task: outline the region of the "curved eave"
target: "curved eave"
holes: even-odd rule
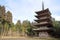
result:
[[[48,17],[52,15],[48,14],[44,14],[42,15],[35,15],[36,18],[43,17],[49,16]]]
[[[40,23],[35,24],[35,26],[42,26],[51,25],[53,23],[46,22],[48,23],[44,23],[40,24]]]
[[[47,9],[35,12],[37,14],[49,12],[51,14],[48,8]]]
[[[51,19],[50,18],[44,19],[33,20],[39,23],[40,22],[47,21],[51,21]]]
[[[44,28],[40,28],[32,29],[35,31],[43,31],[52,29],[53,28],[42,27]]]

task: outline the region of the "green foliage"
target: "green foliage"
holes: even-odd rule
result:
[[[59,31],[60,29],[60,22],[58,21],[53,21],[54,29],[55,27],[56,31]]]
[[[2,32],[2,24],[0,22],[0,36]]]
[[[20,20],[18,20],[15,26],[16,27],[16,31],[19,31],[19,33],[22,31],[21,24]]]
[[[28,28],[30,28],[30,22],[28,20],[24,20],[22,24],[22,30],[26,33]]]
[[[4,26],[5,31],[8,31],[9,30],[9,26],[8,23],[5,23]]]
[[[58,35],[55,37],[60,37],[60,21],[53,21],[53,23],[55,31],[55,35]]]
[[[16,31],[16,27],[15,27],[14,23],[11,23],[11,27],[9,28],[13,31]]]
[[[24,20],[22,24],[23,29],[22,27],[24,33],[26,33],[28,35],[33,35],[33,31],[30,21],[26,20]]]

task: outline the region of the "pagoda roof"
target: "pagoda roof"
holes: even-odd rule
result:
[[[37,31],[38,30],[49,30],[51,28],[45,27],[41,27],[39,28],[32,29]]]
[[[44,20],[52,18],[50,17],[41,17],[41,18],[37,20]]]
[[[47,9],[35,12],[35,13],[39,14],[40,13],[44,13],[49,12],[51,14],[48,8]]]
[[[39,23],[39,22],[50,21],[52,19],[47,18],[49,19],[39,20],[40,19],[34,20]]]
[[[51,22],[39,22],[41,23],[36,23],[35,26],[39,26],[38,25],[42,26],[43,24],[43,26],[46,25],[51,24]]]
[[[38,18],[39,17],[50,16],[52,14],[46,14],[48,13],[41,15],[36,15],[34,16]]]

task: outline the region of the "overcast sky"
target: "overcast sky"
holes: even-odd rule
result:
[[[35,20],[33,19],[37,19],[33,16],[36,15],[35,11],[39,11],[42,10],[42,0],[0,0],[0,5],[4,5],[6,7],[6,11],[9,11],[7,10],[11,11],[11,12],[13,16],[13,21],[15,24],[17,20],[22,20],[20,21],[27,20],[28,20],[32,22]],[[44,6],[45,10],[46,8],[50,8],[49,9],[52,14],[52,18],[53,17],[57,20],[59,21],[60,19],[60,0],[43,0],[44,2]]]

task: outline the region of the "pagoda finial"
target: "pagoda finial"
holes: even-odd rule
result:
[[[42,10],[44,10],[44,2],[42,0]]]

